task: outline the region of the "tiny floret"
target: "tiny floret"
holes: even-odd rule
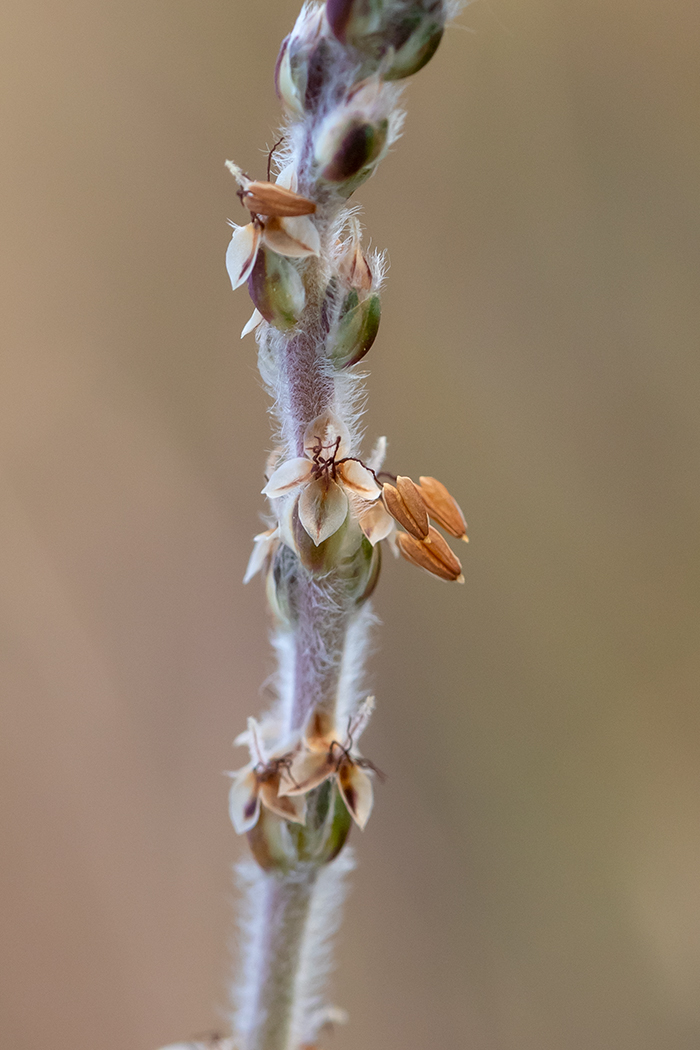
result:
[[[329,778],[335,778],[342,798],[355,823],[364,830],[373,806],[373,793],[372,782],[368,770],[376,770],[372,764],[361,757],[355,746],[368,722],[374,708],[374,697],[367,697],[359,706],[355,715],[351,717],[344,732],[321,727],[320,720],[313,715],[301,746],[295,754],[289,767],[284,771],[280,791],[292,798],[302,797]]]
[[[332,535],[343,525],[349,509],[348,496],[354,496],[364,502],[373,502],[379,498],[381,491],[372,471],[359,460],[348,455],[350,446],[349,433],[343,423],[330,411],[314,419],[306,430],[304,441],[304,456],[288,460],[276,469],[262,492],[273,500],[294,494],[298,496],[298,512],[300,523],[317,546]]]

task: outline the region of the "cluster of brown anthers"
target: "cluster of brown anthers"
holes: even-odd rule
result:
[[[465,519],[459,506],[443,484],[436,479],[428,476],[420,476],[420,485],[416,485],[409,477],[397,476],[395,486],[385,482],[383,489],[384,504],[392,517],[406,529],[405,533],[397,532],[396,541],[401,554],[409,561],[444,580],[464,583],[464,578],[461,571],[461,563],[440,534],[430,523],[430,518],[451,535],[468,543]]]

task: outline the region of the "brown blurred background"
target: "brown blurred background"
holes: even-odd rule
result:
[[[390,470],[438,474],[462,501],[471,527],[463,590],[388,560],[376,603],[383,622],[371,671],[380,706],[364,748],[389,775],[366,833],[354,836],[359,862],[340,945],[335,997],[352,1015],[333,1050],[696,1050],[700,1043],[699,451],[700,16],[696,2],[491,0],[466,8],[431,64],[409,85],[406,136],[359,196],[373,243],[391,254],[381,333],[371,355],[369,436],[390,435]],[[144,1050],[221,1025],[232,933],[231,864],[244,853],[227,822],[225,771],[245,758],[230,742],[263,702],[259,688],[271,667],[261,587],[240,583],[263,503],[259,490],[269,429],[251,341],[237,338],[251,308],[244,291],[232,294],[223,264],[228,218],[241,216],[225,157],[260,175],[280,117],[270,78],[279,43],[295,18],[298,0],[121,0],[5,0],[1,17],[3,259],[0,560],[2,697],[2,953],[0,1045],[17,1050]]]

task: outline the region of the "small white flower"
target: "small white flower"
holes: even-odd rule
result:
[[[305,802],[303,798],[292,798],[278,795],[281,774],[290,764],[294,744],[276,749],[268,754],[261,739],[260,727],[254,718],[248,718],[248,731],[237,737],[236,743],[247,744],[252,759],[248,765],[232,774],[232,782],[229,797],[229,815],[236,831],[241,834],[253,829],[259,818],[261,805],[284,819],[301,824],[305,823]]]
[[[348,512],[348,495],[355,497],[364,503],[372,503],[379,498],[381,491],[372,471],[357,459],[347,455],[350,445],[349,432],[342,422],[330,411],[314,419],[306,430],[304,441],[305,456],[288,460],[274,471],[263,491],[270,499],[277,499],[293,493],[299,493],[298,512],[300,523],[317,546],[336,532],[344,522]]]
[[[330,778],[335,778],[340,794],[355,823],[364,830],[373,806],[373,791],[372,782],[367,770],[375,767],[361,757],[355,746],[370,718],[374,707],[374,697],[367,697],[360,705],[355,715],[350,720],[346,731],[342,733],[320,729],[313,723],[307,730],[302,748],[295,753],[289,766],[282,773],[280,791],[285,797],[294,798],[302,796]]]
[[[302,258],[320,254],[320,240],[317,228],[309,215],[275,216],[255,215],[251,222],[243,227],[231,222],[234,231],[226,252],[226,267],[234,290],[246,282],[253,269],[261,243],[278,254],[292,258]],[[293,167],[289,166],[279,174],[276,185],[288,190],[294,179]],[[231,165],[232,170],[238,170],[235,165]]]

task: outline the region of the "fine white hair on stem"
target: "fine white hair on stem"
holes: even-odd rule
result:
[[[287,996],[293,1004],[289,1025],[281,1044],[291,1050],[306,1042],[313,1042],[332,1011],[325,998],[332,969],[333,939],[342,920],[342,907],[347,891],[346,877],[354,867],[353,851],[347,848],[334,861],[320,869],[304,868],[281,879],[278,874],[265,872],[252,861],[243,862],[235,869],[242,900],[239,906],[239,936],[236,955],[239,959],[239,980],[232,988],[231,998],[234,1005],[233,1028],[244,1048],[252,1034],[265,1022],[268,1008],[262,993],[261,975],[278,971],[276,998]],[[280,924],[303,926],[303,933],[298,939],[270,936],[271,931],[280,933]],[[280,950],[287,944],[295,946],[290,958],[280,960]]]
[[[277,669],[272,679],[272,683],[276,693],[276,701],[273,707],[273,716],[283,727],[290,724],[294,690],[295,649],[293,634],[287,630],[278,630],[273,633],[272,641],[277,657]]]
[[[328,981],[333,969],[333,941],[342,921],[343,904],[348,890],[347,876],[355,866],[353,851],[347,847],[333,862],[320,870],[315,886],[300,955],[295,992],[295,1005],[292,1018],[290,1047],[314,1043],[329,1014],[329,1005],[326,1000]]]
[[[283,878],[276,872],[266,872],[252,862],[244,862],[236,869],[243,900],[239,912],[239,937],[240,981],[233,986],[231,998],[234,1004],[233,1029],[244,1047],[249,1047],[255,1038],[262,1046],[270,1039],[273,1045],[291,1049],[289,1037],[301,949],[307,929],[312,897],[317,877],[317,869],[310,866],[301,867]]]
[[[368,602],[351,622],[348,628],[341,664],[336,705],[336,721],[339,730],[344,730],[349,719],[354,713],[360,701],[366,693],[365,684],[365,665],[371,630],[378,622]]]

